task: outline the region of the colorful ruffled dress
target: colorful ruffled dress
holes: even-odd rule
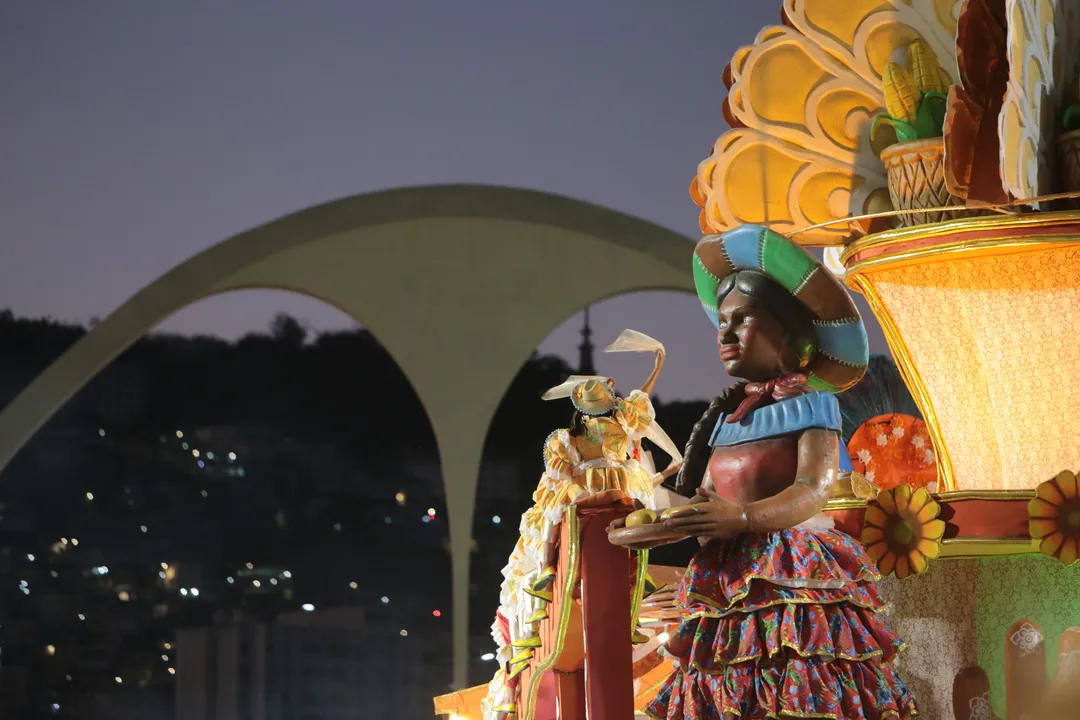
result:
[[[905,644],[885,625],[880,615],[886,606],[874,585],[880,576],[859,542],[821,523],[808,522],[797,528],[769,533],[748,533],[707,543],[694,557],[681,584],[678,601],[686,618],[664,648],[676,662],[676,669],[646,710],[651,717],[666,720],[746,720],[822,718],[849,720],[907,719],[917,714],[915,700],[898,675],[894,662]],[[762,467],[788,467],[794,480],[799,433],[810,428],[840,431],[840,416],[834,395],[814,392],[760,407],[733,424],[721,416],[712,435],[709,470],[716,492],[736,500]]]

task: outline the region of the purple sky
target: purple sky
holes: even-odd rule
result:
[[[140,288],[193,254],[252,226],[329,199],[400,186],[468,182],[520,186],[576,197],[648,219],[694,238],[700,234],[687,188],[697,164],[723,129],[721,71],[738,45],[750,43],[762,26],[779,21],[780,0],[685,0],[649,3],[620,0],[548,0],[529,4],[470,0],[302,3],[282,0],[190,0],[172,4],[97,0],[83,3],[10,2],[0,6],[0,303],[18,314],[81,321],[105,316]],[[650,292],[607,301],[593,310],[598,345],[603,345],[627,325],[655,335],[669,346],[669,366],[657,390],[664,397],[703,397],[726,383],[709,325],[692,296]],[[264,328],[275,312],[290,312],[319,329],[349,326],[349,318],[318,302],[279,292],[246,292],[200,302],[164,323],[165,330],[234,336]],[[600,359],[600,368],[628,386],[646,372],[645,358]],[[554,330],[540,350],[575,356],[580,316]],[[873,348],[884,352],[883,336],[870,318]]]

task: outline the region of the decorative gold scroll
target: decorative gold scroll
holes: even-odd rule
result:
[[[882,111],[881,72],[894,52],[919,36],[926,40],[952,78],[957,77],[953,36],[961,0],[785,0],[783,10],[786,26],[765,27],[752,45],[738,49],[730,63],[727,112],[734,128],[718,139],[709,158],[701,162],[690,191],[702,209],[702,231],[715,234],[744,223],[760,223],[782,233],[859,214],[890,210],[884,167],[867,139],[871,119]],[[852,229],[842,224],[818,228],[799,235],[800,243],[813,246],[841,245],[852,237]]]

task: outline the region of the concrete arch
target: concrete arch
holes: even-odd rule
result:
[[[0,413],[0,469],[67,399],[121,352],[174,312],[207,296],[239,289],[279,288],[313,296],[344,310],[376,335],[412,383],[429,416],[437,440],[446,488],[452,555],[454,614],[454,682],[462,688],[467,673],[469,548],[480,456],[489,423],[514,374],[551,328],[582,307],[603,298],[639,290],[664,289],[692,292],[691,241],[654,224],[580,201],[539,192],[488,186],[455,185],[399,189],[345,198],[298,212],[232,237],[184,262],[134,295],[46,369]]]

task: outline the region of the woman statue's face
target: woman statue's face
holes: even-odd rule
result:
[[[779,377],[785,373],[785,355],[790,353],[784,327],[777,319],[749,297],[736,289],[731,291],[721,302],[718,309],[719,328],[717,342],[720,357],[729,375],[755,382],[761,382]]]

